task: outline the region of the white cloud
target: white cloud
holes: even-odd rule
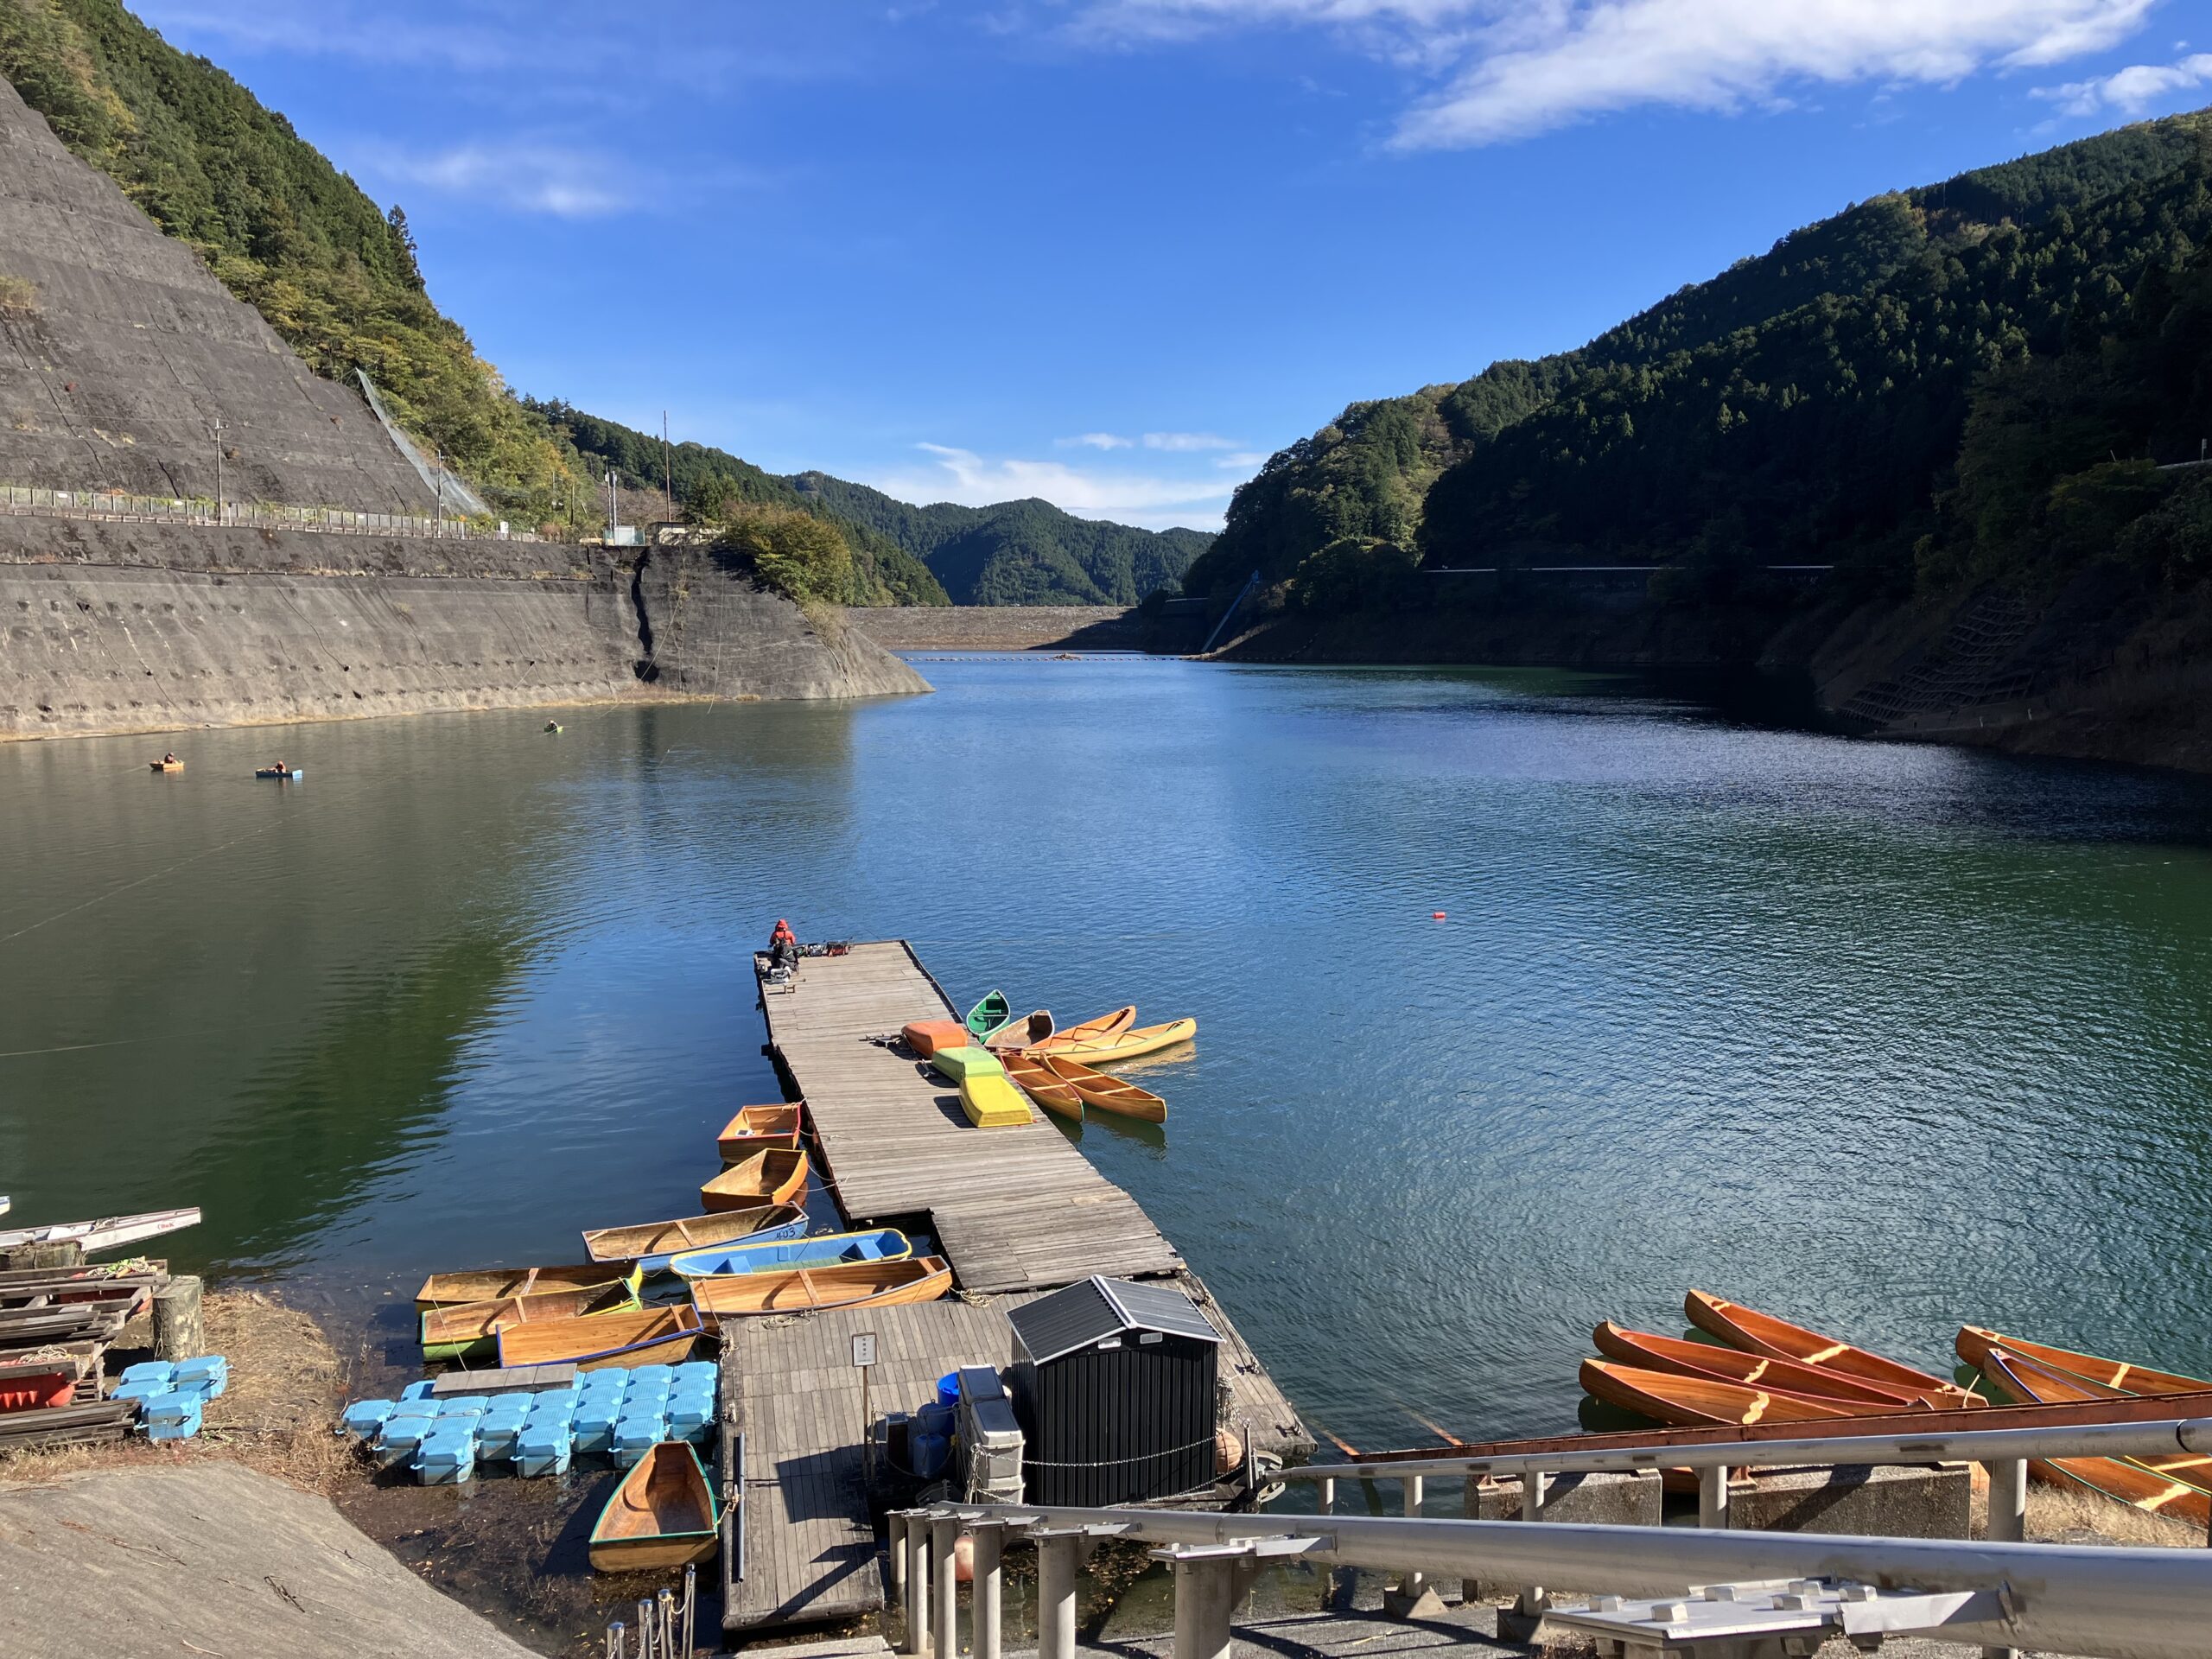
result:
[[[1178,525],[1211,529],[1219,525],[1232,486],[1214,474],[1191,479],[1109,468],[1088,468],[1058,461],[1008,458],[988,459],[968,448],[924,442],[915,447],[933,459],[930,465],[916,470],[879,474],[861,480],[895,497],[918,503],[951,502],[976,507],[1027,498],[1040,498],[1075,515],[1157,528]]]
[[[1332,30],[1358,49],[1436,77],[1442,83],[1402,116],[1390,143],[1400,149],[1467,147],[1510,140],[1605,114],[1650,105],[1718,111],[1782,106],[1803,86],[1911,82],[1947,86],[1977,72],[2044,66],[2113,47],[2143,25],[2157,0],[1093,0],[1076,28],[1092,40],[1179,40],[1230,27],[1315,27]]]
[[[1268,452],[1250,451],[1237,451],[1216,458],[1213,464],[1220,469],[1249,471],[1262,466],[1270,457]]]
[[[493,203],[516,212],[575,219],[601,217],[636,210],[641,204],[638,188],[609,158],[562,147],[526,143],[469,143],[425,154],[378,147],[360,155],[359,166],[372,177],[455,197]]]
[[[1055,440],[1058,447],[1087,447],[1103,451],[1128,448],[1133,446],[1132,439],[1106,432],[1092,432],[1069,438]]]
[[[2172,95],[2212,81],[2212,54],[2196,54],[2166,66],[2135,65],[2108,75],[2056,86],[2034,89],[2034,97],[2055,101],[2064,117],[2090,118],[2112,111],[2129,116],[2139,115]]]
[[[1143,446],[1149,449],[1173,453],[1189,453],[1232,449],[1236,447],[1231,440],[1207,433],[1147,432],[1142,435]]]

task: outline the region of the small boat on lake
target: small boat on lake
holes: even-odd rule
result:
[[[589,1290],[632,1279],[634,1271],[624,1263],[589,1262],[584,1264],[454,1271],[429,1274],[415,1298],[417,1311],[493,1300],[555,1290]]]
[[[987,1033],[1005,1025],[1011,1017],[1011,1005],[1001,991],[994,989],[968,1012],[964,1022],[966,1029],[975,1039],[981,1041]]]
[[[2022,1339],[1981,1327],[1962,1325],[1955,1344],[1961,1360],[1980,1370],[1989,1351],[1996,1348],[2113,1389],[2136,1395],[2158,1395],[2212,1391],[2212,1381],[2154,1370],[2079,1351]]]
[[[1078,1047],[1120,1034],[1133,1027],[1136,1013],[1135,1004],[1127,1006],[1058,1032],[1037,1046],[1053,1050]]]
[[[1609,1320],[1596,1326],[1592,1340],[1602,1356],[1624,1365],[1832,1400],[1880,1406],[1897,1413],[1928,1408],[1922,1396],[1869,1382],[1848,1373],[1713,1344],[1630,1330]]]
[[[588,1537],[588,1559],[594,1572],[669,1572],[709,1559],[717,1548],[721,1519],[712,1487],[695,1450],[679,1440],[656,1443],[623,1478],[602,1510]]]
[[[2129,1505],[2186,1522],[2202,1533],[2212,1522],[2212,1457],[2178,1452],[2142,1459],[2073,1458],[2030,1460],[2030,1471],[2051,1484],[2079,1484]],[[2127,1397],[2124,1393],[1998,1347],[1986,1349],[1980,1367],[1984,1382],[1999,1398],[2015,1403],[2083,1403]]]
[[[766,1150],[795,1150],[799,1147],[802,1126],[802,1109],[798,1103],[755,1105],[741,1108],[719,1134],[718,1141],[721,1160],[726,1165],[740,1161],[756,1152]]]
[[[941,1076],[956,1084],[974,1075],[1003,1075],[1003,1066],[1000,1057],[980,1046],[938,1049],[931,1057],[931,1066]]]
[[[1112,1035],[1076,1043],[1067,1043],[1058,1038],[1039,1046],[1044,1052],[1093,1065],[1106,1064],[1144,1056],[1192,1039],[1198,1026],[1194,1019],[1185,1018],[1162,1024],[1127,1029]]]
[[[155,772],[181,772],[185,768],[185,763],[181,760],[161,760],[149,762],[150,769]]]
[[[1912,1393],[1933,1406],[1945,1408],[1981,1404],[1980,1398],[1930,1373],[1769,1314],[1693,1289],[1685,1299],[1685,1311],[1691,1325],[1743,1350],[1840,1370],[1884,1387]]]
[[[1038,1104],[1059,1116],[1080,1122],[1084,1112],[1082,1095],[1046,1066],[1042,1060],[1020,1052],[1009,1051],[1001,1052],[1001,1060],[1007,1077]]]
[[[939,1049],[966,1046],[973,1042],[974,1037],[961,1022],[949,1020],[930,1020],[907,1023],[902,1029],[902,1037],[909,1047],[922,1058],[931,1058]]]
[[[277,780],[302,779],[305,772],[301,768],[282,769],[272,767],[261,767],[255,770],[255,777],[258,779]]]
[[[974,1125],[982,1128],[1026,1125],[1034,1121],[1028,1101],[1001,1071],[969,1072],[959,1083],[959,1093],[964,1112]]]
[[[788,1150],[759,1151],[730,1166],[700,1188],[702,1207],[711,1212],[742,1210],[770,1204],[789,1203],[806,1187],[809,1173],[808,1156],[804,1151]]]
[[[498,1332],[498,1360],[501,1368],[569,1363],[583,1370],[678,1363],[688,1358],[703,1328],[694,1306],[679,1304],[580,1318],[558,1319],[509,1325]]]
[[[1053,1018],[1049,1010],[1041,1009],[1010,1020],[984,1036],[983,1041],[986,1047],[998,1052],[1020,1052],[1051,1038],[1054,1033]]]
[[[1088,1108],[1156,1123],[1165,1122],[1167,1106],[1161,1097],[1083,1063],[1052,1052],[1032,1056],[1054,1077],[1074,1090]]]
[[[630,1263],[646,1274],[665,1271],[675,1254],[747,1239],[766,1240],[803,1236],[810,1224],[804,1210],[793,1205],[778,1204],[664,1221],[587,1230],[582,1235],[588,1254],[595,1263]]]
[[[905,1234],[894,1229],[817,1235],[792,1239],[748,1242],[682,1253],[672,1259],[670,1271],[683,1278],[717,1277],[868,1262],[905,1260],[912,1255],[912,1244]]]
[[[496,1352],[498,1333],[507,1327],[545,1319],[590,1318],[638,1310],[639,1303],[635,1281],[626,1281],[586,1289],[545,1289],[499,1299],[431,1309],[420,1316],[420,1342],[425,1360],[475,1357]]]
[[[1701,1427],[1719,1424],[1746,1425],[1767,1421],[1822,1421],[1891,1413],[1895,1407],[1823,1399],[1586,1358],[1580,1368],[1580,1383],[1592,1396],[1672,1427]]]
[[[10,1249],[40,1243],[77,1243],[86,1255],[101,1253],[199,1224],[203,1216],[198,1206],[29,1227],[0,1230],[0,1249]]]
[[[700,1313],[724,1317],[793,1313],[830,1309],[931,1301],[944,1296],[951,1287],[950,1267],[943,1258],[932,1256],[692,1280],[693,1301]]]

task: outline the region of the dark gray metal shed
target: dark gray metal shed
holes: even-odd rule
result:
[[[1220,1332],[1178,1286],[1094,1277],[1011,1311],[1015,1342],[1007,1381],[1026,1440],[1024,1466],[1029,1502],[1094,1507],[1172,1496],[1205,1487],[1215,1475],[1216,1385]]]

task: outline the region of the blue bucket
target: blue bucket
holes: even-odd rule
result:
[[[957,1409],[960,1400],[960,1390],[957,1370],[946,1374],[938,1380],[937,1387],[937,1399],[939,1403]]]

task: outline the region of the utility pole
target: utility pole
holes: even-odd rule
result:
[[[435,450],[437,474],[435,491],[436,537],[442,539],[443,536],[443,508],[445,492],[445,464],[443,461],[442,449],[441,445]]]
[[[216,467],[215,518],[219,526],[223,521],[224,464],[222,434],[225,429],[224,423],[219,416],[213,423],[213,435]]]
[[[672,479],[672,452],[669,437],[668,412],[664,409],[664,499],[665,503],[664,517],[669,521],[673,521]]]
[[[611,544],[618,539],[617,534],[620,529],[618,484],[614,470],[609,467],[605,474],[608,501],[608,541]]]

